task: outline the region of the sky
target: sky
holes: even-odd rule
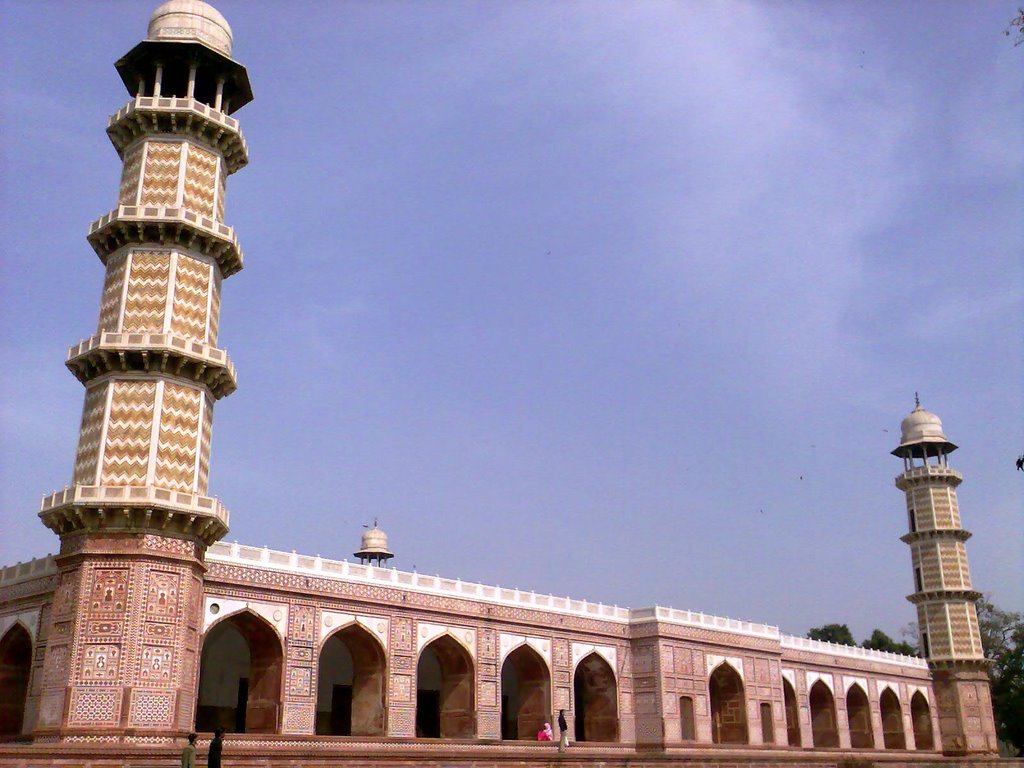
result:
[[[1024,610],[1023,474],[1013,468],[1023,448],[1024,134],[1024,51],[1004,35],[1014,2],[374,2],[220,1],[235,35],[234,57],[248,68],[256,100],[237,113],[250,147],[250,164],[228,180],[226,215],[245,251],[245,270],[225,282],[220,341],[238,367],[239,390],[216,405],[210,490],[232,511],[228,541],[349,560],[374,517],[388,534],[398,568],[627,606],[666,605],[777,625],[795,635],[828,622],[848,623],[859,640],[877,626],[895,637],[914,616],[904,500],[892,483],[903,464],[890,455],[917,390],[959,448],[950,461],[965,476],[959,495],[975,586],[1005,609]],[[104,269],[84,239],[88,224],[114,206],[121,165],[104,132],[107,117],[129,100],[112,63],[143,38],[153,3],[0,0],[0,178],[0,356],[0,564],[55,552],[59,542],[36,518],[40,497],[69,483],[84,390],[62,364],[66,349],[95,330]]]

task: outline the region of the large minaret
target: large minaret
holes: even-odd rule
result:
[[[96,334],[70,349],[66,364],[87,389],[71,486],[43,500],[40,519],[60,537],[59,577],[47,629],[42,685],[28,704],[37,707],[36,738],[68,738],[77,733],[175,735],[192,729],[205,550],[228,531],[228,513],[207,491],[214,402],[236,389],[235,368],[217,344],[222,281],[242,268],[242,254],[232,228],[223,223],[225,180],[247,162],[247,148],[233,113],[252,99],[245,69],[230,58],[232,37],[229,25],[217,10],[199,0],[170,0],[152,14],[146,38],[115,64],[133,100],[108,119],[107,132],[123,164],[116,207],[89,226],[88,240],[106,269]]]
[[[939,417],[921,408],[915,396],[915,408],[901,423],[901,443],[892,453],[904,460],[904,471],[894,482],[906,495],[909,532],[901,539],[911,547],[915,591],[907,598],[917,609],[921,648],[932,670],[943,752],[959,754],[997,751],[988,675],[979,632],[975,603],[982,594],[973,590],[964,543],[972,535],[961,527],[956,490],[963,477],[948,465],[948,455],[958,447],[945,437]]]

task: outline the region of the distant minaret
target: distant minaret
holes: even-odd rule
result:
[[[35,723],[36,735],[59,738],[84,728],[109,738],[134,734],[171,738],[192,729],[206,547],[228,532],[228,512],[207,492],[214,403],[236,388],[235,368],[218,344],[222,280],[242,269],[242,254],[232,228],[223,223],[226,178],[247,163],[247,147],[233,113],[253,99],[245,68],[231,59],[232,34],[225,17],[201,0],[170,0],[153,12],[146,37],[115,64],[132,99],[107,120],[106,131],[123,165],[115,207],[89,226],[88,241],[106,269],[96,333],[70,349],[65,363],[86,389],[72,484],[43,500],[40,517],[60,538],[59,571]]]
[[[894,482],[906,495],[909,532],[901,539],[911,547],[915,592],[906,598],[917,607],[921,648],[933,673],[943,752],[959,754],[997,751],[988,674],[979,632],[975,603],[982,595],[972,588],[964,542],[972,535],[961,527],[956,490],[963,477],[948,465],[948,455],[958,447],[945,437],[939,417],[923,409],[915,394],[915,408],[901,423],[901,443],[892,453],[904,460],[904,471]]]

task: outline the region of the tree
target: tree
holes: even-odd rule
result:
[[[1014,36],[1014,47],[1024,44],[1024,8],[1018,8],[1017,13],[1004,31],[1004,35],[1009,36]]]
[[[865,648],[913,656],[917,656],[917,649],[909,643],[902,641],[898,642],[881,630],[876,628],[872,633],[870,637],[864,641],[861,645]]]
[[[846,624],[827,624],[822,626],[809,629],[807,636],[809,639],[846,645],[855,646],[856,643],[849,628]]]
[[[1024,754],[1024,699],[1024,617],[1021,613],[1004,611],[996,607],[986,596],[976,603],[980,633],[985,657],[992,661],[989,671],[995,719],[999,738],[1013,745],[1019,755]]]

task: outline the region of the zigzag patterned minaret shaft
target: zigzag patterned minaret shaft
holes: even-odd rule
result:
[[[944,752],[950,753],[991,752],[997,749],[986,662],[980,635],[975,604],[982,594],[973,589],[965,545],[971,534],[962,528],[956,490],[964,478],[949,466],[948,455],[957,448],[944,434],[939,417],[921,408],[919,401],[901,424],[901,443],[892,453],[904,460],[904,471],[894,482],[906,495],[909,532],[901,538],[911,548],[915,590],[907,599],[916,606],[922,652],[933,672]]]
[[[231,58],[231,30],[223,16],[201,0],[168,0],[152,14],[146,38],[115,64],[133,99],[108,120],[107,132],[123,164],[115,208],[90,225],[88,239],[105,268],[96,332],[69,350],[66,363],[86,389],[71,485],[43,500],[40,517],[61,539],[55,594],[37,657],[43,660],[27,704],[26,730],[49,741],[74,740],[84,732],[111,741],[171,742],[193,728],[207,546],[228,532],[228,513],[207,491],[214,403],[236,389],[235,369],[218,343],[222,281],[242,268],[242,254],[232,229],[223,222],[225,179],[247,163],[247,147],[232,113],[252,99],[245,69]]]

